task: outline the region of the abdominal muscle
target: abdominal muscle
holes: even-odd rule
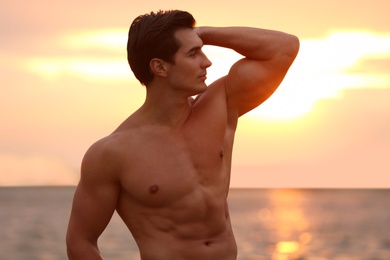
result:
[[[198,185],[197,190],[193,190],[185,195],[172,201],[165,206],[161,206],[155,207],[135,202],[122,191],[117,209],[119,214],[130,230],[140,250],[141,260],[190,259],[198,260],[215,259],[234,260],[237,255],[237,249],[231,225],[226,196],[217,196],[212,190]]]
[[[204,260],[208,259],[213,260],[221,259],[230,260],[236,259],[237,250],[233,234],[231,230],[230,222],[228,219],[225,224],[225,230],[218,234],[211,236],[203,234],[199,234],[199,229],[206,229],[197,224],[192,227],[187,226],[186,229],[189,232],[191,228],[193,236],[187,236],[184,238],[179,235],[180,231],[163,232],[153,228],[149,231],[155,232],[152,236],[147,238],[142,238],[136,239],[140,251],[141,259],[146,260],[185,259]],[[179,225],[177,229],[181,228]],[[207,223],[203,224],[207,226]]]

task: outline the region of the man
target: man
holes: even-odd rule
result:
[[[299,47],[299,40],[294,36],[279,32],[260,29],[241,27],[216,28],[210,27],[194,27],[195,21],[189,13],[178,10],[146,14],[135,19],[130,28],[128,44],[128,59],[134,74],[146,88],[147,93],[145,103],[129,117],[111,134],[92,145],[83,159],[81,170],[81,178],[75,194],[67,236],[68,255],[70,259],[101,259],[97,244],[98,238],[104,230],[116,210],[131,232],[139,248],[142,260],[168,259],[227,260],[237,258],[237,248],[232,230],[227,203],[234,136],[239,117],[262,103],[273,93],[282,80],[297,54]],[[231,48],[245,57],[233,65],[228,74],[206,87],[206,69],[212,64],[201,50],[204,44]]]

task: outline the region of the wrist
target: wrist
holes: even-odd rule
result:
[[[214,27],[204,26],[198,26],[200,27],[195,27],[194,30],[202,40],[204,44],[207,44],[207,35],[211,35],[209,34],[215,29]]]

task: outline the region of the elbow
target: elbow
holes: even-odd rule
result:
[[[70,242],[71,241],[66,240],[66,250],[68,258],[68,259],[72,260],[70,259],[76,259],[76,254],[77,256],[76,250],[76,246]]]
[[[279,65],[285,65],[287,70],[290,66],[291,66],[295,59],[299,51],[300,45],[299,38],[293,35],[286,34],[283,44],[280,47],[278,55],[275,58],[280,61]]]
[[[83,239],[75,235],[73,235],[69,231],[66,236],[66,250],[68,258],[68,259],[72,260],[85,259],[96,259],[100,260],[103,259],[97,247],[97,241],[96,243],[92,243],[85,239]]]
[[[77,243],[69,233],[69,231],[66,236],[66,248],[68,259],[76,259],[77,253],[77,247],[78,249]]]
[[[288,35],[288,40],[286,44],[286,54],[294,60],[298,53],[300,48],[300,42],[298,37],[294,35]]]

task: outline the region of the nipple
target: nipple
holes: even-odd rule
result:
[[[151,187],[150,185],[149,192],[150,194],[154,194],[158,192],[159,188],[158,185],[152,185]]]

